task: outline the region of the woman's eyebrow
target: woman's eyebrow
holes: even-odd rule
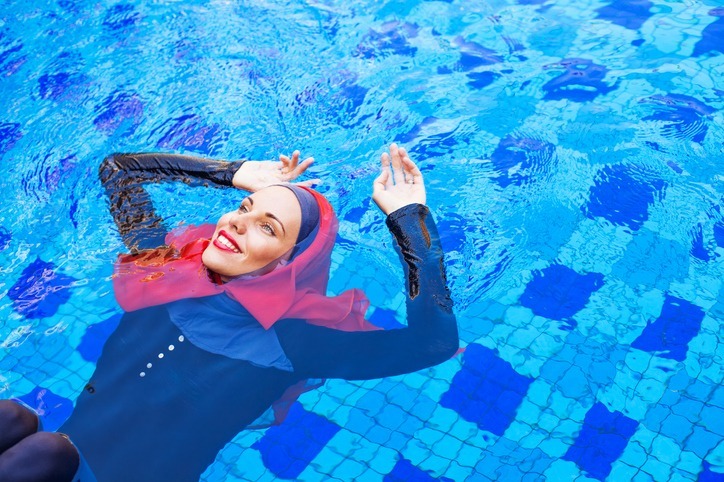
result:
[[[278,222],[280,226],[281,226],[285,236],[286,236],[286,232],[283,224],[276,216],[271,213],[268,212],[264,214],[266,215],[266,216],[271,218]]]
[[[286,236],[286,231],[283,223],[279,220],[280,219],[271,213],[268,212],[264,214],[266,215],[266,216],[271,218],[278,222],[282,229],[285,236]],[[249,201],[250,205],[253,206],[253,201],[252,197],[250,197],[244,198]]]

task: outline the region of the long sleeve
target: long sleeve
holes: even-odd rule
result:
[[[404,207],[388,216],[387,224],[396,241],[406,278],[408,327],[400,329],[368,332],[347,332],[311,325],[301,320],[281,320],[275,326],[278,337],[297,374],[303,378],[324,378],[369,379],[407,373],[438,364],[453,356],[459,345],[457,325],[445,277],[443,254],[434,222],[427,207],[418,204]]]
[[[155,183],[175,181],[193,185],[204,185],[231,186],[234,174],[244,161],[227,162],[182,155],[155,153],[143,154],[113,154],[104,160],[99,169],[99,176],[110,200],[110,209],[125,244],[131,251],[162,246],[168,229],[155,211],[150,198],[143,185],[147,183]]]

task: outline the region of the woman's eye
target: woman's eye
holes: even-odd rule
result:
[[[247,212],[248,210],[246,206],[242,203],[239,207],[239,212]]]
[[[276,236],[276,234],[273,228],[270,224],[263,224],[262,227],[262,229],[266,231],[269,234],[273,236]]]

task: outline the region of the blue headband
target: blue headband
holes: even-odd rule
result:
[[[301,208],[301,224],[299,233],[290,260],[305,250],[312,242],[318,229],[320,220],[319,207],[313,195],[305,189],[289,184],[278,184],[288,189],[294,194]]]

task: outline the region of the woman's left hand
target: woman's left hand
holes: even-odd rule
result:
[[[239,169],[235,172],[233,179],[233,185],[237,188],[252,192],[255,192],[271,185],[293,181],[306,171],[309,166],[313,163],[314,159],[310,157],[299,163],[300,152],[298,150],[293,152],[291,158],[284,155],[279,155],[279,161],[245,161]],[[319,179],[313,179],[296,183],[298,185],[310,187],[321,182]]]
[[[407,205],[417,203],[426,204],[426,192],[421,171],[410,158],[406,150],[393,143],[389,147],[390,154],[385,152],[381,156],[381,173],[374,181],[372,198],[386,216]]]

